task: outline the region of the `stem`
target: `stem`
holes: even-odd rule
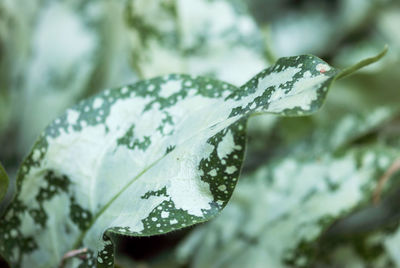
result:
[[[376,62],[382,58],[387,53],[388,49],[388,45],[385,45],[383,50],[378,54],[375,56],[368,58],[364,59],[357,63],[352,66],[348,67],[344,69],[337,75],[336,79],[341,79],[352,74],[362,68],[366,66]]]
[[[272,65],[274,65],[278,59],[273,51],[270,44],[271,44],[270,27],[267,25],[266,25],[261,29],[264,39],[264,54],[268,62]]]
[[[379,203],[383,187],[386,183],[392,176],[395,173],[400,170],[400,158],[397,158],[389,168],[382,176],[379,180],[378,183],[377,187],[374,192],[373,195],[373,200],[374,204],[378,204]]]
[[[87,247],[82,249],[80,249],[72,250],[66,253],[63,257],[60,263],[59,268],[63,268],[65,264],[66,260],[67,260],[74,257],[80,256],[87,253],[88,251]]]

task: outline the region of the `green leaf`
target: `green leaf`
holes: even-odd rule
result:
[[[209,78],[184,75],[170,75],[139,82],[133,85],[106,91],[80,103],[55,120],[46,128],[21,166],[17,178],[17,194],[0,223],[0,233],[5,238],[0,241],[0,251],[13,267],[54,267],[59,264],[64,254],[72,250],[86,248],[88,252],[83,260],[72,260],[81,263],[82,267],[113,267],[113,247],[109,234],[144,236],[160,234],[208,220],[216,215],[224,208],[231,196],[239,176],[245,148],[247,118],[253,114],[266,113],[289,116],[307,115],[316,111],[322,104],[329,88],[339,71],[314,56],[304,55],[295,57],[282,58],[273,66],[261,72],[240,88]]]
[[[2,201],[5,196],[6,195],[9,183],[9,179],[7,174],[0,162],[0,202]]]

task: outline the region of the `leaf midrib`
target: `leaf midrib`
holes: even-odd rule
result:
[[[154,166],[160,161],[165,158],[169,154],[165,154],[146,167],[130,181],[112,198],[97,212],[86,229],[80,235],[73,245],[73,249],[76,249],[82,244],[83,240],[88,232],[95,223],[100,216],[107,210],[116,199],[136,181],[144,174]],[[181,143],[177,146],[181,145],[185,143],[193,137],[211,127],[208,125],[202,129],[201,129],[191,136],[187,138]],[[245,116],[246,115],[235,116],[236,120],[232,120],[232,124]],[[233,118],[226,118],[219,121],[213,125],[216,125],[229,120]],[[195,111],[201,110],[200,108]],[[214,105],[211,102],[210,105]]]
[[[112,198],[102,207],[102,209],[97,212],[88,226],[81,234],[76,241],[73,246],[73,250],[79,247],[87,233],[95,223],[97,220],[108,208],[119,196],[145,173],[155,165],[162,159],[167,155],[163,155],[163,156],[156,160],[144,169],[129,182]]]

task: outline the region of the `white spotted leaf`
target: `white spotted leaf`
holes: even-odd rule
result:
[[[343,155],[337,156],[327,151],[315,157],[306,157],[302,154],[292,154],[274,158],[239,182],[229,205],[218,218],[194,230],[179,247],[177,253],[178,259],[183,263],[189,262],[191,267],[230,267],[234,268],[245,267],[315,267],[315,257],[322,254],[321,242],[322,237],[334,222],[369,203],[378,183],[379,177],[398,155],[398,150],[381,146],[369,146],[367,147],[347,150]]]
[[[109,234],[121,234],[135,236],[147,236],[165,233],[208,220],[218,214],[225,206],[231,197],[240,173],[245,147],[247,118],[253,114],[266,113],[289,116],[309,115],[322,106],[329,87],[340,72],[315,56],[305,55],[295,57],[282,58],[273,66],[263,71],[239,88],[214,79],[184,75],[170,75],[151,79],[117,89],[107,90],[72,107],[50,124],[36,142],[31,152],[22,164],[17,176],[17,193],[0,222],[0,253],[14,267],[54,267],[59,265],[65,253],[78,249],[87,249],[87,254],[64,262],[73,267],[113,267],[113,247]]]

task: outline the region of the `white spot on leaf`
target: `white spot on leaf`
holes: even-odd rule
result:
[[[226,166],[225,172],[228,174],[232,174],[237,171],[237,168],[234,166],[228,166],[227,168]]]
[[[164,98],[167,98],[173,94],[179,92],[182,88],[181,81],[179,80],[171,80],[161,85],[159,95]]]
[[[161,217],[164,218],[170,217],[169,216],[169,212],[165,211],[162,211],[161,213]]]
[[[79,117],[79,112],[78,112],[74,110],[71,109],[67,111],[67,120],[70,125],[74,125],[76,124]]]
[[[96,109],[100,108],[103,104],[103,102],[104,102],[102,98],[98,97],[94,100],[93,104],[93,108]]]
[[[220,159],[222,159],[226,157],[230,154],[235,150],[236,146],[234,142],[234,138],[232,132],[229,130],[225,135],[221,141],[218,145],[217,150],[217,154]]]

